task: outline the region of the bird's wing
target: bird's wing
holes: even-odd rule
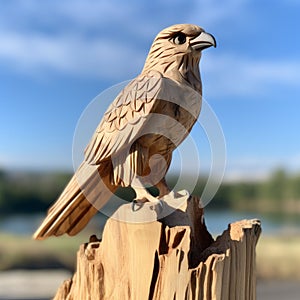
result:
[[[155,76],[145,76],[141,75],[129,83],[116,98],[110,106],[104,115],[90,142],[85,150],[85,160],[91,164],[98,164],[112,155],[131,145],[139,136],[141,130],[147,121],[147,117],[154,107],[157,102],[157,98],[162,88],[163,83],[163,79],[161,75],[155,73]]]

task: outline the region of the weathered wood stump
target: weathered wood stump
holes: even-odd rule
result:
[[[130,204],[121,206],[115,214],[107,222],[104,229],[102,242],[93,235],[90,242],[81,246],[78,252],[77,263],[77,270],[72,279],[66,280],[56,293],[55,300],[68,299],[92,300],[99,299],[137,299],[167,299],[206,299],[251,300],[256,298],[255,257],[255,247],[261,231],[259,220],[244,220],[229,225],[228,229],[214,241],[205,226],[203,215],[203,209],[199,207],[199,199],[195,197],[188,197],[179,208],[174,209],[173,213],[153,222],[143,223],[124,222],[119,220],[130,220],[149,213],[151,205],[146,205],[137,212],[133,212]]]

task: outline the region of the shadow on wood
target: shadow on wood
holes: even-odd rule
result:
[[[256,298],[255,257],[255,247],[261,231],[259,220],[244,220],[229,225],[228,229],[214,241],[205,226],[203,215],[203,209],[199,207],[199,199],[193,196],[185,199],[180,207],[175,207],[166,201],[163,209],[173,209],[172,214],[165,216],[161,219],[146,223],[132,223],[130,218],[136,218],[136,214],[132,210],[130,204],[122,206],[107,222],[103,234],[103,240],[99,241],[95,236],[91,237],[90,242],[81,246],[78,252],[77,263],[77,270],[73,278],[65,281],[56,293],[55,300],[68,299],[138,299],[179,299],[206,299],[251,300]],[[140,214],[149,213],[149,206],[140,208]]]

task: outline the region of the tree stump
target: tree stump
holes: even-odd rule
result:
[[[244,220],[229,225],[228,229],[214,241],[206,228],[203,216],[203,209],[199,207],[199,198],[193,196],[187,198],[179,208],[175,208],[172,214],[163,217],[156,221],[145,223],[139,223],[125,222],[144,214],[152,213],[150,204],[143,206],[138,213],[133,211],[130,204],[121,206],[107,222],[104,229],[102,242],[92,235],[89,243],[80,246],[77,257],[77,270],[72,279],[66,280],[59,289],[54,299],[58,300],[67,299],[93,300],[98,299],[110,299],[121,300],[134,299],[138,300],[149,299],[165,300],[178,299],[205,299],[252,300],[256,298],[255,255],[255,247],[261,231],[260,222],[256,220]]]

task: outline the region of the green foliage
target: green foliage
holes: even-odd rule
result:
[[[296,175],[298,176],[294,176],[291,180],[290,182],[290,186],[291,194],[292,198],[296,199],[300,199],[300,175]]]
[[[287,212],[300,213],[300,198],[300,175],[293,175],[286,173],[283,169],[278,169],[268,179],[263,181],[241,182],[223,182],[213,200],[209,203],[209,208],[214,209],[226,209],[269,212]],[[0,170],[0,216],[4,214],[31,213],[45,212],[49,207],[57,198],[69,180],[72,174],[68,173],[29,173],[5,172]],[[187,176],[184,177],[185,181],[178,183],[178,177],[170,175],[167,179],[169,185],[178,191],[187,187],[189,182],[193,182],[194,178]],[[134,191],[130,188],[119,188],[117,192],[118,196],[131,202],[135,195]],[[201,196],[206,183],[207,178],[199,178],[195,187],[194,191],[189,191],[195,195]],[[154,187],[149,189],[153,195],[158,195]]]
[[[269,180],[266,186],[266,197],[272,198],[275,201],[280,201],[285,200],[289,193],[288,185],[289,183],[289,179],[287,175],[284,170],[280,169],[276,171],[275,171]]]
[[[226,208],[236,210],[242,210],[277,213],[300,213],[299,211],[295,210],[295,206],[299,210],[300,206],[300,175],[294,175],[286,173],[284,170],[280,169],[274,171],[268,179],[262,181],[240,182],[224,182],[216,195],[214,201],[212,201],[212,207],[216,206],[218,209],[218,203],[222,203],[222,201]]]
[[[49,207],[50,203],[54,201],[61,192],[70,178],[71,174],[51,173],[19,173],[15,172],[5,173],[2,171],[0,174],[0,214],[34,213],[43,212]]]
[[[3,233],[0,232],[0,271],[15,269],[52,269],[56,268],[63,269],[67,269],[74,272],[74,263],[76,260],[76,253],[79,245],[86,241],[86,237],[81,234],[71,238],[64,236],[58,239],[52,238],[46,240],[42,243],[34,240],[29,236],[23,235],[15,235]]]

